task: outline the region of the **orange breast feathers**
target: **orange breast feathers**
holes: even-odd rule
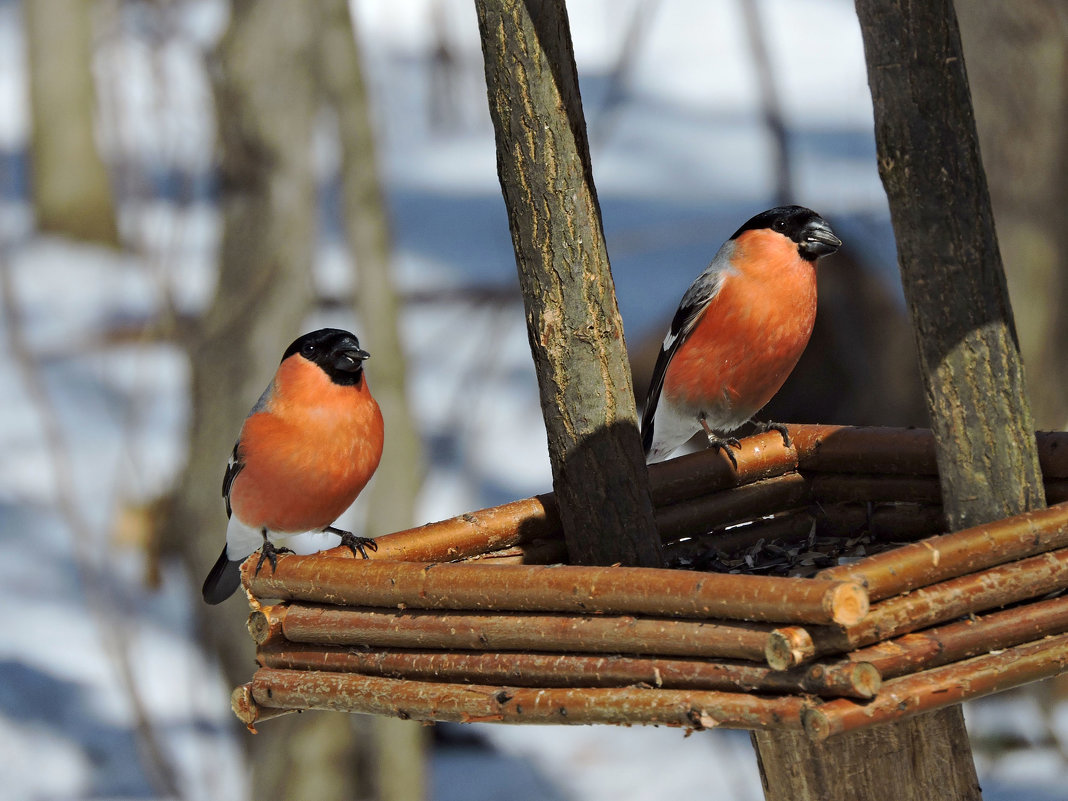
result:
[[[383,447],[383,421],[379,407],[369,392],[365,375],[357,385],[343,386],[333,383],[322,369],[298,356],[287,359],[279,368],[264,409],[246,418],[240,437],[240,455],[245,464],[231,488],[230,500],[233,513],[248,526],[280,532],[316,531],[332,523],[353,501],[369,480],[379,464]]]
[[[784,383],[810,339],[816,312],[816,278],[814,264],[799,257],[796,243],[765,229],[745,232],[735,240],[728,276],[684,343],[679,346],[665,374],[664,391],[676,402],[707,412],[713,425],[716,417],[744,422],[763,407]]]

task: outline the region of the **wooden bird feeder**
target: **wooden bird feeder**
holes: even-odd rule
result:
[[[250,727],[276,714],[303,709],[329,709],[431,721],[567,724],[669,725],[688,728],[802,729],[814,740],[930,710],[1062,673],[1068,659],[1068,493],[1068,433],[1040,433],[1037,438],[1049,508],[946,535],[932,436],[927,430],[793,425],[791,448],[775,432],[743,440],[736,472],[716,450],[696,453],[649,467],[658,526],[674,569],[569,566],[552,495],[542,495],[378,538],[379,549],[365,562],[340,549],[308,557],[284,556],[255,575],[253,558],[242,567],[242,580],[253,608],[249,622],[260,668],[232,694],[235,714]]]

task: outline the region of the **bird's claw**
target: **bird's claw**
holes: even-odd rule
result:
[[[740,449],[741,445],[739,439],[734,437],[728,437],[722,438],[709,435],[708,440],[709,447],[717,449],[721,451],[727,456],[735,470],[739,469],[736,457],[731,449]]]
[[[378,546],[374,539],[356,536],[349,532],[331,527],[327,527],[326,531],[340,535],[341,539],[341,546],[347,547],[352,551],[354,558],[357,554],[365,559],[369,558],[365,550],[377,551]]]
[[[781,436],[785,447],[791,447],[792,443],[787,428],[785,424],[768,421],[763,422],[756,422],[753,424],[755,428],[755,433],[764,433],[770,430],[778,432]]]
[[[261,546],[260,555],[253,575],[257,576],[265,560],[269,562],[273,573],[277,570],[277,560],[278,554],[284,554],[293,553],[292,550],[286,547],[276,546],[264,535],[264,544]]]

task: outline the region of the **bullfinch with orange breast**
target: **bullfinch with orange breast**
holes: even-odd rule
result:
[[[204,582],[202,593],[206,603],[217,604],[229,597],[240,584],[239,564],[259,548],[258,571],[266,558],[274,568],[279,552],[310,554],[343,544],[366,558],[366,548],[377,549],[374,541],[333,527],[331,523],[349,507],[377,469],[383,449],[384,427],[380,409],[369,391],[363,365],[369,356],[352,333],[327,327],[298,337],[286,350],[273,379],[246,418],[224,474],[222,489],[229,521],[223,551]]]
[[[736,467],[737,462],[730,448],[740,446],[737,439],[726,435],[750,421],[782,386],[807,344],[814,326],[817,298],[815,266],[817,259],[837,251],[842,244],[825,220],[811,210],[797,205],[773,208],[751,218],[734,233],[684,295],[665,338],[654,369],[642,419],[642,439],[648,462],[662,460],[702,429],[712,447],[722,449]],[[789,445],[785,426],[765,422],[757,428],[778,430]]]

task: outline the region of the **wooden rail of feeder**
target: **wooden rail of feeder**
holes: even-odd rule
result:
[[[878,691],[882,678],[871,664],[849,660],[814,664],[787,671],[776,671],[761,665],[739,661],[718,661],[676,658],[522,652],[445,651],[436,649],[364,649],[280,641],[257,649],[257,662],[267,668],[347,672],[412,680],[510,685],[528,687],[599,687],[641,685],[665,689],[688,689],[785,694],[808,694],[829,697],[871,698]]]
[[[526,688],[400,680],[358,674],[261,668],[254,674],[247,693],[257,707],[292,709],[321,709],[391,716],[425,721],[490,722],[520,724],[644,724],[680,727],[695,730],[719,727],[749,729],[776,728],[801,729],[801,712],[807,702],[794,696],[766,696],[694,690],[657,690],[645,688]],[[261,709],[249,709],[253,721],[263,718]]]
[[[792,447],[783,447],[781,435],[776,438],[777,432],[769,432],[744,439],[740,450],[733,451],[738,459],[737,471],[719,450],[703,450],[683,455],[673,459],[649,465],[650,489],[654,506],[663,507],[713,492],[756,482],[794,472],[798,465],[798,454]]]
[[[952,579],[874,604],[865,619],[855,625],[838,628],[824,627],[809,629],[817,656],[845,652],[967,614],[975,613],[1033,598],[1068,587],[1068,549],[1061,549]]]
[[[937,468],[932,433],[927,429],[919,429],[796,424],[788,426],[800,471],[937,475]],[[1068,432],[1041,432],[1036,432],[1036,440],[1042,472],[1047,479],[1068,479]]]
[[[802,714],[805,730],[813,739],[822,740],[834,734],[865,727],[918,714],[997,692],[1060,673],[1068,666],[1068,635],[1062,634],[949,665],[886,681],[875,698],[863,704],[838,698],[807,710]]]
[[[556,614],[367,609],[293,603],[283,607],[270,607],[252,612],[249,629],[261,646],[277,639],[279,630],[287,641],[319,644],[474,650],[518,650],[642,654],[735,658],[762,662],[771,624],[735,623],[603,615],[589,616]]]
[[[776,670],[786,670],[797,666],[815,659],[817,655],[816,646],[812,636],[807,629],[800,627],[781,627],[770,632],[765,644],[764,658],[769,667]]]
[[[372,558],[429,562],[450,561],[511,547],[538,539],[563,537],[553,493],[540,495],[376,538],[380,550]],[[706,493],[789,472],[797,468],[796,452],[782,447],[780,436],[776,448],[774,436],[765,434],[747,439],[742,450],[737,452],[738,470],[734,469],[722,454],[714,450],[707,450],[650,466],[650,489],[654,504],[665,505]],[[335,555],[343,556],[346,551],[338,550]]]
[[[821,571],[816,577],[831,580],[858,582],[866,587],[872,600],[878,600],[989,567],[1068,545],[1068,504],[1059,504],[1048,508],[944,535],[868,557],[858,562]]]
[[[765,479],[741,486],[684,500],[668,506],[656,507],[655,512],[657,526],[662,538],[668,539],[705,533],[714,527],[807,504],[812,500],[810,482],[800,475],[793,473]]]
[[[903,476],[936,476],[931,433],[927,430],[806,425],[789,425],[793,446],[786,449],[774,431],[742,440],[742,448],[734,452],[739,464],[736,472],[722,454],[715,450],[705,450],[649,466],[650,488],[662,530],[669,537],[679,524],[691,534],[701,511],[678,509],[669,512],[670,507],[735,487],[742,489],[747,485],[796,472],[885,474]],[[429,562],[454,561],[543,539],[562,538],[554,496],[548,493],[376,538],[380,549],[371,558]],[[1037,437],[1040,459],[1051,500],[1068,500],[1068,432],[1038,432]],[[891,497],[895,488],[925,499],[931,499],[931,484],[867,484],[861,479],[851,484],[833,480],[816,484],[817,490],[832,492],[842,501],[870,501],[862,495],[866,487],[891,500],[900,501],[905,498]],[[807,503],[807,496],[793,477],[764,498],[785,509],[791,496]],[[735,503],[736,508],[762,514],[775,509],[750,507],[759,492],[741,494],[737,500],[713,502],[710,510],[720,516]],[[337,549],[329,555],[341,557],[349,555],[348,549]]]
[[[308,597],[333,603],[366,604],[369,586],[377,606],[437,607],[437,611],[347,610],[303,604],[262,608],[250,621],[264,668],[234,694],[234,711],[248,724],[297,708],[330,708],[440,720],[491,720],[520,723],[639,723],[700,727],[797,728],[805,705],[797,694],[864,697],[878,690],[881,670],[893,678],[864,706],[839,698],[804,713],[809,732],[816,737],[934,708],[1064,670],[1066,634],[1027,644],[1027,639],[1068,630],[1068,600],[1057,598],[978,616],[973,613],[1039,596],[1068,585],[1068,549],[1032,555],[1065,544],[1065,509],[1053,509],[939,538],[822,572],[824,579],[848,578],[839,601],[810,588],[822,582],[788,579],[653,570],[636,581],[632,570],[564,568],[545,584],[544,568],[495,573],[485,586],[474,586],[460,565],[402,565],[384,561],[437,562],[490,555],[511,549],[516,558],[559,558],[560,529],[551,493],[380,538],[371,562],[284,556],[275,575],[245,565],[243,578],[255,597]],[[775,432],[744,440],[736,473],[719,452],[703,451],[650,467],[650,484],[663,534],[676,537],[753,517],[751,524],[715,536],[717,547],[738,547],[779,531],[800,539],[816,528],[874,532],[880,521],[894,538],[940,529],[936,468],[930,431],[790,425],[793,447],[785,448]],[[1068,434],[1036,435],[1048,495],[1052,501],[1068,500]],[[795,626],[673,619],[678,615],[803,623]],[[365,640],[379,646],[372,653],[330,644]],[[853,582],[866,582],[879,601],[862,620],[868,596]],[[393,623],[401,616],[412,635],[398,644]],[[790,666],[860,647],[838,661]],[[526,576],[508,601],[487,600],[516,586],[516,576]],[[530,688],[485,686],[486,676]],[[814,500],[823,506],[816,517],[798,508]],[[488,653],[493,647],[525,649],[523,653]],[[742,695],[727,688],[790,696]],[[974,619],[944,624],[966,613]]]
[[[815,582],[803,579],[705,573],[649,568],[634,568],[452,563],[432,564],[375,560],[359,561],[286,555],[279,559],[276,570],[262,569],[256,575],[255,560],[247,560],[242,568],[245,584],[256,598],[295,599],[337,605],[472,610],[535,611],[649,615],[781,622],[853,624],[863,618],[868,609],[867,595],[856,582]]]
[[[782,627],[771,632],[766,649],[767,664],[776,669],[787,669],[820,656],[844,653],[965,615],[1015,603],[1068,587],[1068,549],[1061,549],[963,576],[882,601],[871,606],[868,615],[856,625],[843,627]]]
[[[846,659],[872,664],[884,678],[893,678],[1035,640],[1046,635],[1060,634],[1068,631],[1068,597],[1058,597],[1013,607],[909,634],[848,653]]]
[[[239,686],[231,692],[231,708],[236,717],[245,724],[250,733],[257,734],[256,724],[271,719],[300,711],[296,709],[276,708],[261,706],[253,699],[251,682]]]

